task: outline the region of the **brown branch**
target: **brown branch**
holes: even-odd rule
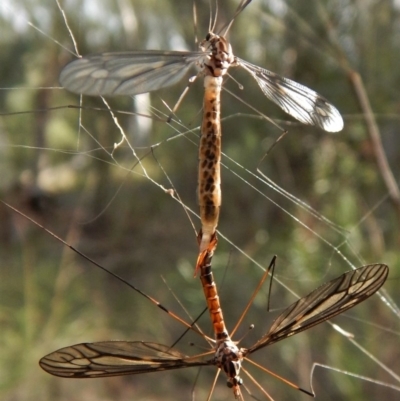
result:
[[[330,20],[325,8],[317,1],[317,9],[328,33],[331,44],[336,56],[335,57],[339,64],[346,73],[355,91],[357,99],[363,114],[368,134],[373,144],[373,148],[379,171],[387,188],[391,200],[394,205],[400,220],[400,190],[395,178],[390,167],[384,150],[382,144],[380,132],[362,79],[359,73],[353,69],[339,41],[333,25]]]
[[[400,217],[400,190],[388,162],[382,143],[379,129],[367,95],[363,81],[359,73],[351,69],[348,73],[349,79],[353,86],[363,113],[369,136],[374,146],[373,147],[379,170],[387,188],[391,199],[395,206]]]

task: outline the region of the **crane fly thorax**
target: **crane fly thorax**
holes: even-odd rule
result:
[[[205,39],[200,44],[200,49],[203,51],[208,53],[202,60],[200,67],[205,75],[210,75],[216,77],[224,76],[230,66],[236,64],[236,59],[233,54],[231,46],[224,37],[212,33],[208,33]]]
[[[229,339],[222,341],[218,344],[214,358],[215,364],[226,373],[228,379],[227,383],[228,387],[233,388],[236,398],[240,393],[239,386],[242,384],[242,380],[239,375],[243,358],[243,354],[242,349],[238,348],[236,344]]]

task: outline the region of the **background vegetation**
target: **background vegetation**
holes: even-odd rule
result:
[[[301,296],[306,294],[323,282],[355,266],[376,262],[388,263],[392,270],[385,288],[386,304],[377,296],[334,321],[355,336],[355,340],[382,363],[384,368],[326,324],[261,351],[256,359],[265,366],[308,389],[311,365],[316,362],[398,386],[399,360],[398,280],[399,272],[399,198],[397,186],[400,166],[399,107],[400,2],[396,1],[307,0],[301,1],[254,0],[232,26],[229,37],[237,56],[305,84],[325,96],[342,111],[346,123],[343,132],[333,135],[293,122],[268,101],[246,72],[231,71],[244,89],[230,79],[226,87],[289,130],[288,134],[263,158],[281,132],[247,106],[225,92],[223,96],[223,164],[223,205],[220,224],[220,241],[214,264],[228,328],[233,327],[272,256],[278,254],[277,278]],[[181,126],[118,114],[118,119],[151,179],[146,178],[126,142],[111,155],[114,144],[122,138],[110,114],[101,99],[83,97],[83,110],[60,107],[79,104],[79,98],[58,87],[58,71],[73,58],[73,44],[60,8],[54,0],[17,0],[1,3],[0,107],[2,111],[0,134],[1,197],[107,267],[185,317],[162,279],[161,275],[193,317],[205,307],[198,279],[192,279],[197,250],[196,235],[183,207],[161,188],[175,188],[184,203],[196,213],[197,135],[201,114],[202,83],[195,83],[177,113]],[[194,387],[194,399],[205,400],[215,372],[203,369],[196,382],[196,371],[186,370],[130,377],[93,380],[66,380],[49,376],[38,367],[37,360],[55,349],[80,342],[113,339],[154,341],[170,345],[182,332],[181,326],[126,286],[104,274],[30,222],[1,205],[0,210],[0,393],[2,400],[67,400],[190,399]],[[195,49],[191,0],[65,0],[60,3],[81,53],[138,49]],[[398,391],[343,374],[318,368],[312,378],[317,400],[354,400],[395,399]],[[172,107],[185,87],[184,83],[136,100],[126,98],[110,99],[112,110],[139,111],[150,98],[153,108],[168,113],[163,101]],[[244,326],[254,323],[256,327],[242,343],[248,347],[265,332],[276,314],[266,312],[267,291],[265,287],[246,318]],[[262,372],[253,373],[276,400],[309,399]],[[329,220],[329,224],[260,181],[257,167],[278,185]],[[277,284],[271,292],[271,308],[278,311],[296,298]],[[210,11],[207,1],[197,0],[199,38],[208,32]],[[219,1],[218,17],[219,27],[231,19],[238,0]],[[191,355],[204,348],[202,339],[189,335],[177,347]],[[219,378],[214,399],[233,399],[223,378]],[[200,322],[206,333],[212,333],[207,315]],[[179,136],[190,128],[195,132]],[[186,346],[194,340],[195,349]]]

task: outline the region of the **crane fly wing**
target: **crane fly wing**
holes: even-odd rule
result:
[[[122,95],[134,95],[154,91],[174,84],[181,80],[190,69],[205,55],[201,52],[157,51],[135,51],[131,52],[117,52],[89,55],[75,60],[66,65],[61,72],[59,80],[61,85],[70,91],[78,94],[107,96]]]
[[[383,264],[370,264],[346,273],[335,279],[329,282],[324,284],[306,296],[300,299],[291,305],[279,315],[272,325],[267,334],[261,338],[258,342],[248,349],[249,354],[261,348],[298,333],[333,317],[341,313],[363,301],[375,293],[384,283],[388,275],[388,266]]]
[[[56,376],[71,378],[89,378],[114,376],[136,374],[183,368],[187,367],[207,365],[211,363],[203,359],[201,355],[192,357],[188,357],[164,345],[148,342],[104,341],[106,342],[86,343],[78,344],[60,349],[42,358],[39,362],[40,366],[47,372]]]
[[[267,70],[237,58],[237,63],[248,71],[255,79],[266,96],[280,107],[287,113],[302,123],[317,126],[328,132],[337,132],[342,130],[343,126],[343,120],[338,110],[324,98],[314,91],[298,83]]]
[[[134,95],[154,91],[174,84],[180,81],[192,67],[202,60],[206,53],[202,52],[156,51],[135,51],[133,52],[116,52],[85,56],[75,60],[65,66],[60,75],[60,84],[70,91],[75,93],[95,96]],[[255,78],[265,95],[289,114],[301,122],[307,124],[315,125],[329,132],[337,132],[343,128],[343,120],[338,110],[325,99],[309,88],[238,58],[236,63],[244,68]]]

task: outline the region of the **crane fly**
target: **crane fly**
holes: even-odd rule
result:
[[[328,132],[339,132],[343,127],[343,120],[338,110],[323,97],[305,86],[241,59],[233,54],[231,45],[224,36],[209,32],[196,52],[178,51],[145,51],[115,52],[84,56],[73,61],[64,67],[60,75],[60,84],[73,93],[98,96],[133,95],[155,91],[175,84],[180,81],[192,70],[197,70],[191,81],[200,76],[204,77],[203,117],[201,127],[201,137],[199,149],[198,198],[200,207],[201,229],[198,236],[199,252],[196,268],[197,273],[216,232],[221,204],[220,171],[221,147],[220,96],[224,77],[230,67],[240,67],[247,71],[256,81],[266,97],[275,103],[287,113],[302,123],[316,126]],[[250,3],[242,1],[238,8],[236,15]]]
[[[47,372],[56,376],[68,378],[89,378],[117,376],[203,366],[217,366],[217,373],[224,371],[228,378],[227,385],[233,389],[235,397],[243,400],[240,386],[245,387],[240,376],[241,369],[265,395],[270,398],[268,394],[242,366],[244,359],[293,387],[310,395],[314,394],[302,389],[252,361],[249,356],[256,351],[321,323],[351,308],[371,296],[384,284],[389,272],[388,266],[380,263],[366,265],[343,274],[337,278],[326,283],[289,306],[277,317],[268,331],[250,348],[238,347],[238,342],[231,339],[245,315],[257,292],[267,277],[275,262],[275,256],[249,301],[237,324],[229,335],[226,328],[216,286],[211,269],[211,262],[218,239],[214,238],[201,267],[201,279],[215,335],[214,347],[211,351],[192,356],[187,356],[169,346],[152,342],[136,341],[107,341],[92,343],[83,343],[63,348],[49,354],[40,360],[40,366]],[[209,339],[197,329],[163,306],[153,298],[135,286],[96,262],[39,223],[4,201],[0,200],[4,205],[41,228],[54,238],[103,271],[124,283],[186,327]]]
[[[324,284],[306,296],[293,303],[278,316],[268,331],[250,348],[239,347],[238,342],[234,342],[226,329],[216,287],[211,270],[211,261],[216,244],[213,240],[213,245],[202,260],[201,277],[209,311],[212,318],[215,336],[215,345],[212,351],[192,356],[187,356],[168,346],[152,342],[138,341],[107,341],[92,343],[82,343],[63,348],[49,354],[40,360],[40,366],[47,372],[53,375],[66,378],[93,378],[137,374],[204,366],[214,366],[218,368],[217,375],[221,370],[226,374],[228,387],[232,388],[236,399],[243,400],[241,388],[243,381],[239,374],[241,370],[270,398],[268,394],[242,366],[243,361],[247,360],[266,371],[266,369],[251,361],[249,356],[258,350],[319,324],[349,309],[373,295],[384,283],[388,275],[388,266],[383,264],[370,264],[348,272]],[[281,378],[285,382],[293,387],[310,395],[315,395],[307,391]],[[269,274],[267,269],[263,279]],[[270,266],[274,263],[275,257]]]

